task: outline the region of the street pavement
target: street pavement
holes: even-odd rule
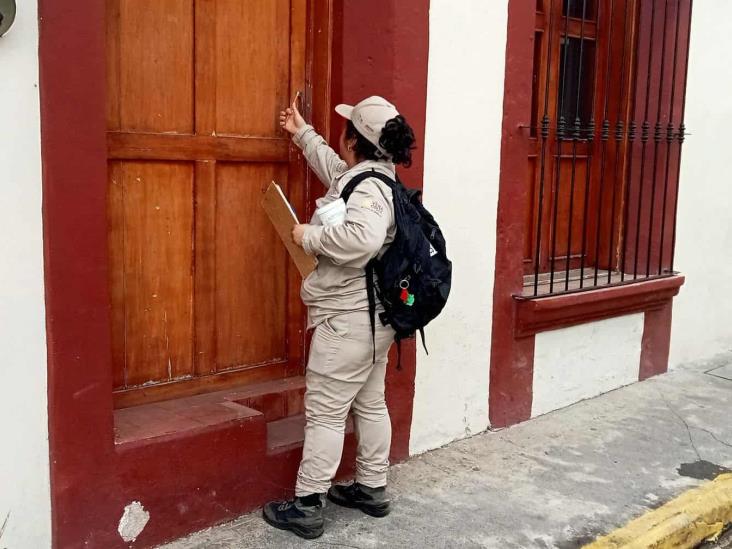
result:
[[[326,509],[326,532],[320,539],[308,542],[264,524],[258,511],[227,523],[163,546],[167,549],[332,548],[548,548],[569,549],[581,546],[719,474],[732,468],[732,353],[713,360],[688,365],[654,378],[625,387],[506,429],[486,432],[413,458],[391,468],[389,489],[393,499],[393,512],[380,520],[330,504]],[[732,547],[729,534],[713,547]]]

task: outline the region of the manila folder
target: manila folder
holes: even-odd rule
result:
[[[313,256],[309,255],[299,246],[292,241],[292,230],[294,225],[298,223],[296,215],[278,184],[272,181],[264,194],[261,204],[296,265],[302,277],[307,277],[316,267],[317,261]]]

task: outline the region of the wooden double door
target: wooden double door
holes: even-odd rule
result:
[[[300,89],[307,98],[306,69],[313,53],[308,42],[308,1],[301,0],[107,0],[108,214],[115,404],[121,407],[239,384],[293,376],[302,372],[304,341],[304,309],[299,299],[299,277],[260,206],[261,191],[275,179],[303,214],[308,200],[304,162],[278,124],[278,113]]]

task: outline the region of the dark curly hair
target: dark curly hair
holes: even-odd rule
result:
[[[407,167],[412,165],[412,151],[415,147],[415,139],[413,131],[402,115],[398,115],[394,118],[388,120],[382,130],[379,145],[390,155],[393,162]],[[369,160],[377,160],[383,157],[381,153],[375,146],[359,133],[351,121],[347,121],[346,139],[357,139],[354,148],[358,157]]]

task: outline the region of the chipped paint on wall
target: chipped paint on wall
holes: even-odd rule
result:
[[[146,526],[150,519],[150,513],[145,510],[143,505],[137,501],[133,501],[125,507],[124,511],[118,526],[118,531],[120,535],[125,542],[134,542]]]

